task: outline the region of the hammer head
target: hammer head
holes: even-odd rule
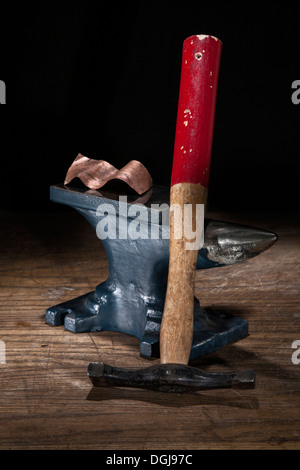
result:
[[[113,367],[99,362],[91,362],[88,367],[88,374],[93,385],[97,387],[122,387],[141,388],[166,392],[173,392],[178,393],[219,388],[254,388],[255,376],[253,371],[247,370],[232,372],[216,373],[203,371],[197,368],[181,364],[160,364],[141,369],[126,369]]]

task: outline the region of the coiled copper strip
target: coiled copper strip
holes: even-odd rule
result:
[[[111,180],[116,179],[121,180],[127,184],[140,195],[142,194],[151,188],[153,184],[151,176],[143,164],[138,161],[134,160],[131,161],[120,170],[116,169],[114,166],[107,162],[102,160],[96,160],[88,158],[79,153],[78,155],[68,170],[64,184],[70,183],[73,179],[77,177],[90,189],[98,189],[102,187]]]

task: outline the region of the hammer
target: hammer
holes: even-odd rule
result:
[[[160,333],[160,364],[137,370],[117,368],[98,362],[91,362],[88,367],[88,374],[94,386],[107,387],[112,386],[142,388],[167,392],[180,392],[229,387],[249,388],[254,386],[254,372],[248,370],[220,373],[207,372],[188,365],[193,339],[194,299],[196,265],[199,246],[192,243],[189,235],[194,234],[195,240],[199,239],[199,232],[203,230],[204,218],[199,221],[197,208],[206,206],[213,135],[217,89],[222,44],[219,39],[208,35],[194,35],[186,39],[183,44],[181,75],[170,193],[170,252],[167,288]],[[192,217],[188,218],[184,216],[187,205],[192,209]],[[175,207],[179,208],[180,217],[176,217]]]

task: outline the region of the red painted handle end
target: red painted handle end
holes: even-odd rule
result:
[[[186,182],[199,183],[208,189],[208,185],[213,134],[218,80],[222,46],[221,41],[213,36],[205,35],[195,35],[186,39],[183,44],[182,65],[175,140],[171,185]]]

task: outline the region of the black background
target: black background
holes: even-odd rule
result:
[[[194,34],[211,34],[222,40],[223,48],[219,80],[209,194],[209,210],[256,212],[268,211],[298,211],[298,177],[300,105],[292,104],[292,82],[300,78],[300,7],[291,2],[265,3],[259,2],[171,1],[99,2],[66,3],[43,2],[2,7],[0,79],[5,81],[7,90],[7,105],[0,108],[1,162],[0,209],[56,211],[58,205],[49,201],[49,186],[63,181],[67,170],[79,152],[91,158],[103,159],[120,168],[132,159],[140,160],[149,170],[156,184],[170,185],[180,75],[182,44],[185,38]]]

